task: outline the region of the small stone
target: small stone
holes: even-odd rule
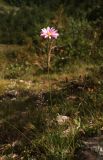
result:
[[[56,120],[60,126],[61,125],[62,125],[66,123],[67,122],[69,122],[70,118],[67,116],[59,115],[59,113],[56,119]]]

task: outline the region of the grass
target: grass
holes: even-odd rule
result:
[[[51,84],[52,88],[51,92],[52,100],[52,105],[50,109],[49,90],[48,77],[46,73],[42,73],[38,74],[37,70],[38,70],[35,66],[30,70],[19,76],[15,79],[5,78],[6,73],[6,69],[9,63],[11,64],[15,63],[11,60],[10,62],[10,57],[4,55],[4,58],[0,57],[1,67],[5,63],[5,67],[3,67],[0,82],[0,154],[1,158],[8,159],[22,159],[26,160],[30,159],[43,160],[71,160],[78,159],[78,151],[82,146],[82,138],[100,134],[103,126],[102,101],[103,103],[103,84],[101,70],[101,65],[96,65],[92,63],[86,63],[78,61],[66,67],[64,71],[51,73]],[[61,121],[64,115],[68,120],[60,124],[56,117],[61,116]],[[8,75],[12,74],[11,70],[8,70]],[[14,73],[15,74],[19,73],[17,69]],[[35,73],[33,75],[33,69],[35,69]],[[36,62],[38,59],[36,55]],[[25,66],[22,68],[25,69]]]
[[[0,0],[0,8],[8,12],[14,9],[17,10],[18,8],[13,6],[13,7],[3,0]]]

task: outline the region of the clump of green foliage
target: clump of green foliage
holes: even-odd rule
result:
[[[60,36],[57,42],[55,51],[54,52],[57,56],[56,52],[58,52],[58,55],[54,65],[60,66],[60,64],[64,64],[64,60],[67,64],[71,59],[72,57],[85,59],[87,57],[94,59],[92,60],[97,60],[97,57],[101,59],[103,58],[102,53],[103,48],[102,29],[102,19],[103,15],[102,10],[102,6],[101,8],[102,3],[101,1],[96,2],[95,0],[91,7],[91,2],[85,0],[81,3],[78,1],[68,2],[60,0],[56,2],[52,0],[51,2],[40,0],[42,1],[18,1],[10,0],[5,2],[11,5],[18,6],[17,8],[13,7],[11,10],[7,11],[6,10],[2,8],[2,11],[0,13],[0,18],[1,22],[0,27],[0,43],[7,44],[17,44],[22,45],[24,44],[34,46],[36,54],[37,53],[41,54],[45,51],[43,51],[42,43],[43,43],[39,35],[41,28],[45,27],[46,26],[52,26],[56,27],[59,31],[60,32]]]
[[[102,20],[103,16],[103,11],[102,7],[103,3],[101,0],[96,1],[84,0],[82,2],[79,0],[28,0],[4,0],[6,7],[0,7],[0,68],[0,147],[0,157],[8,159],[19,158],[17,159],[56,160],[72,160],[76,157],[77,160],[77,156],[76,151],[82,147],[81,137],[87,137],[99,134],[100,135],[103,129],[103,75],[103,67],[102,63],[103,59],[103,24]],[[51,77],[51,87],[52,85],[51,94],[52,104],[50,107],[50,99],[49,101],[50,94],[48,91],[48,79],[46,67],[47,49],[47,44],[40,36],[40,29],[48,26],[55,27],[60,34],[53,47],[51,61],[52,68],[50,71]],[[57,120],[58,115],[63,116],[67,116],[69,120],[66,124],[60,125]]]

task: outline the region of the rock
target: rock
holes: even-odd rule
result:
[[[96,136],[98,137],[89,138],[84,141],[83,142],[85,146],[85,150],[79,151],[81,152],[80,155],[81,159],[79,160],[103,160],[103,136]]]
[[[18,91],[14,90],[9,90],[11,91],[7,91],[5,94],[5,96],[10,97],[8,98],[12,98],[17,97],[18,93]]]
[[[59,115],[59,113],[56,119],[56,120],[60,126],[61,125],[62,125],[66,123],[67,122],[69,122],[70,118],[67,116]]]
[[[82,151],[78,158],[78,160],[97,160],[96,155],[90,151],[88,150],[84,150],[86,151]]]

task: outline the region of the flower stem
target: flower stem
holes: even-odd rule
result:
[[[48,52],[47,63],[47,67],[49,71],[51,67],[50,61],[51,63],[51,54],[53,42],[53,40],[48,48],[49,51]]]
[[[51,66],[51,62],[50,64],[51,60],[51,54],[53,42],[53,40],[50,44],[49,42],[48,50],[47,61],[47,65],[48,79],[49,87],[50,101],[50,107],[52,107],[52,94],[51,91],[52,93],[51,82],[50,72]]]

